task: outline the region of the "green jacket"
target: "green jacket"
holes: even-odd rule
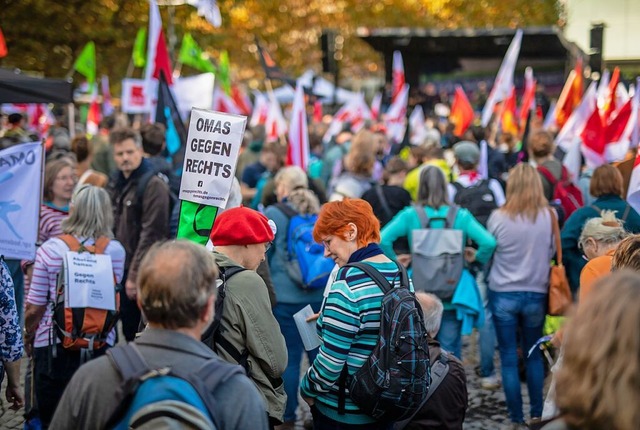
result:
[[[262,395],[267,405],[267,412],[272,417],[282,420],[286,401],[286,395],[281,377],[287,366],[288,356],[284,337],[272,312],[267,287],[256,271],[246,270],[236,274],[228,280],[225,289],[226,294],[221,322],[222,336],[241,352],[248,351],[249,375]],[[220,267],[241,266],[222,253],[214,252],[215,261]],[[218,348],[218,355],[226,361],[235,363],[231,355],[221,348]]]

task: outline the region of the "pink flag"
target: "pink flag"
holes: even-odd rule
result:
[[[492,89],[488,97],[482,112],[481,121],[482,126],[485,127],[488,125],[494,110],[496,104],[501,101],[505,100],[508,96],[513,86],[513,77],[515,68],[519,54],[523,33],[521,29],[518,29],[506,53],[493,85]]]
[[[398,51],[394,51],[393,55],[392,72],[392,102],[396,100],[396,99],[403,89],[406,81],[405,76],[402,54]]]
[[[291,165],[298,166],[306,172],[309,160],[309,139],[307,125],[307,121],[305,105],[304,93],[302,85],[298,83],[296,89],[291,113],[291,117],[288,137],[289,143],[287,155],[287,165]]]

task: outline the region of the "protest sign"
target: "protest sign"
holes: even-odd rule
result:
[[[43,146],[40,142],[34,142],[16,145],[0,151],[0,254],[8,258],[35,260],[36,244],[38,235],[40,198],[41,193],[42,159]]]
[[[102,254],[80,253],[72,251],[68,251],[65,256],[66,269],[66,287],[64,291],[65,307],[74,308],[90,308],[115,311],[116,306],[114,277],[111,256]]]
[[[226,114],[198,109],[192,109],[184,161],[179,199],[211,206],[222,207],[226,205],[233,179],[240,148],[247,120],[245,116]]]

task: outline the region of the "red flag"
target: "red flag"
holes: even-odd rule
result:
[[[250,125],[253,127],[257,125],[265,125],[267,116],[268,115],[269,103],[266,97],[262,93],[255,91],[255,102],[252,114],[250,121]]]
[[[98,102],[98,95],[97,88],[94,87],[93,91],[90,105],[87,116],[86,129],[88,135],[94,136],[98,134],[100,119],[101,121],[101,111],[100,106]]]
[[[606,127],[604,142],[607,143],[615,142],[619,141],[626,127],[631,116],[632,110],[632,100],[630,99],[619,111],[616,116],[612,118],[609,122]]]
[[[556,107],[556,123],[559,129],[563,127],[573,111],[581,102],[583,91],[582,59],[579,58],[576,63],[575,69],[571,71],[559,98]]]
[[[610,118],[612,113],[616,110],[616,97],[617,87],[620,81],[620,72],[619,67],[616,66],[609,82],[608,89],[605,100],[603,115],[605,122],[608,122]]]
[[[449,121],[455,124],[454,135],[459,137],[462,136],[473,120],[474,116],[474,111],[464,91],[461,86],[457,85],[455,90],[454,99],[451,110]]]
[[[594,154],[598,156],[604,155],[605,147],[605,127],[597,108],[595,109],[589,118],[581,134],[581,137],[586,148]]]
[[[313,114],[313,122],[318,123],[322,122],[323,113],[323,109],[322,104],[319,100],[314,101]]]
[[[516,121],[516,100],[515,87],[512,87],[509,97],[504,101],[504,106],[502,111],[501,126],[503,132],[513,134],[511,135],[517,136],[518,132],[518,125]]]
[[[236,105],[240,110],[243,115],[248,115],[251,113],[252,109],[251,103],[246,94],[239,88],[237,84],[233,83],[231,86],[231,97]]]
[[[403,61],[401,53],[398,51],[394,51],[393,55],[392,70],[392,102],[395,101],[396,97],[400,94],[404,87],[405,83],[405,75]]]
[[[382,98],[382,93],[378,92],[379,93],[376,93],[371,103],[371,111],[372,119],[374,120],[378,120],[380,114]]]
[[[535,95],[537,82],[533,77],[533,73],[532,69],[528,67],[525,72],[525,88],[521,103],[521,105],[519,117],[520,129],[524,130],[531,109],[535,103]]]
[[[165,40],[162,30],[159,33],[157,45],[154,62],[154,69],[153,78],[159,79],[160,73],[162,71],[168,84],[172,86],[172,75],[171,68],[170,59]]]
[[[4,36],[1,29],[0,30],[0,58],[4,57],[8,54],[8,50],[6,44]]]

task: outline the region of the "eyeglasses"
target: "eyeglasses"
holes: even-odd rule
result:
[[[265,252],[267,252],[271,247],[273,243],[272,241],[265,243]]]

